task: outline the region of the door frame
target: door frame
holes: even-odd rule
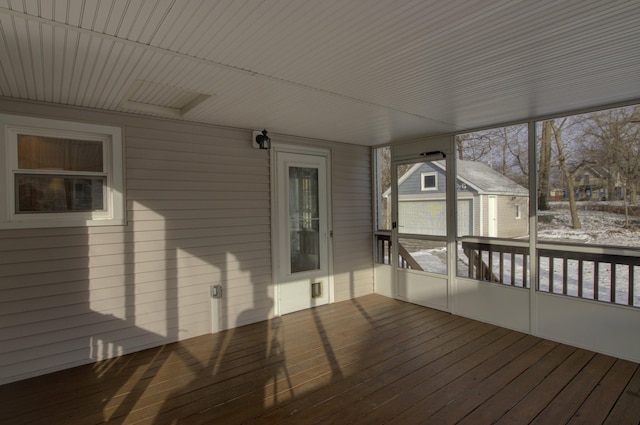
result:
[[[487,195],[487,219],[488,217],[487,226],[487,237],[498,237],[498,197],[495,195]]]
[[[327,281],[328,299],[327,304],[335,302],[335,293],[333,267],[333,220],[331,176],[331,151],[327,149],[301,146],[272,142],[272,147],[270,151],[270,180],[271,202],[271,249],[272,277],[274,304],[274,316],[281,316],[279,279],[280,273],[280,254],[284,254],[281,249],[280,237],[281,231],[277,215],[279,202],[282,195],[278,189],[278,169],[277,162],[279,153],[287,153],[320,157],[325,158],[326,168],[326,188],[327,230],[329,234],[327,240],[327,252],[326,252],[328,271]]]

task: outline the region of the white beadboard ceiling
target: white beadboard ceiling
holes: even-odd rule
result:
[[[640,1],[606,0],[377,0],[0,0],[0,96],[132,113],[252,129],[366,145],[372,145],[483,126],[588,107],[640,99]]]

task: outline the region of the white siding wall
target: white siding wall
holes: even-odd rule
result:
[[[222,302],[222,329],[270,318],[272,311],[269,170],[268,153],[251,148],[249,131],[28,103],[0,100],[0,112],[124,126],[128,226],[19,230],[0,230],[0,384],[206,333],[211,331],[209,285],[223,284],[225,297]],[[332,149],[334,244],[336,301],[373,292],[369,148],[288,137],[286,143],[312,144]]]
[[[332,158],[333,176],[333,201],[334,253],[334,269],[336,293],[335,300],[339,301],[361,296],[373,292],[373,260],[371,228],[373,228],[372,213],[370,153],[368,148],[352,146],[341,149],[335,149],[335,153]]]
[[[506,196],[498,196],[498,236],[504,238],[516,238],[528,235],[528,197],[516,197],[512,200],[512,196]],[[520,205],[520,219],[516,218],[516,205]]]

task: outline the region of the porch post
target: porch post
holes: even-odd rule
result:
[[[536,258],[537,234],[537,178],[536,141],[536,125],[535,121],[528,121],[528,128],[529,184],[529,261],[530,278],[529,282],[530,290],[530,309],[529,332],[534,335],[538,334],[537,327],[536,294],[536,288],[538,281],[538,262]]]

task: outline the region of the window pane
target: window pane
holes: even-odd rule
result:
[[[528,188],[528,125],[516,125],[469,133],[456,136],[457,160],[457,174],[456,189],[458,212],[458,236],[479,236],[505,238],[527,238],[529,233],[528,214],[529,197]]]
[[[637,230],[640,225],[639,193],[640,189],[640,107],[635,106],[608,110],[537,122],[538,178],[538,240],[584,243],[599,245],[640,247]]]
[[[19,134],[18,139],[18,168],[23,169],[40,169],[74,171],[103,172],[103,149],[102,142],[98,141],[67,139]]]
[[[33,213],[100,211],[104,210],[104,187],[106,183],[104,178],[100,177],[34,175],[16,174],[16,214]]]
[[[291,258],[291,273],[320,269],[319,210],[318,183],[318,169],[312,168],[289,167],[289,214]]]

